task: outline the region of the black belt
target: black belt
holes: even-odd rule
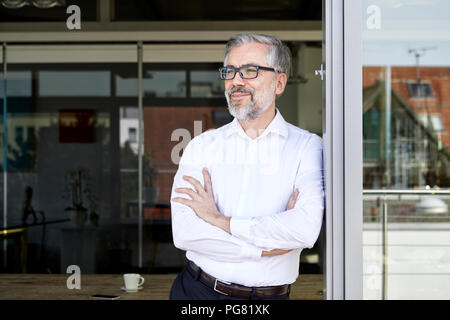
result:
[[[255,296],[259,298],[266,298],[278,296],[290,293],[290,285],[271,286],[263,287],[256,287],[254,288],[226,282],[213,277],[205,272],[193,262],[187,259],[187,265],[191,268],[194,273],[200,273],[199,277],[216,292],[229,296],[249,299],[252,295],[253,290],[255,290]]]

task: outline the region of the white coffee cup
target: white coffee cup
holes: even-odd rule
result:
[[[130,274],[125,274],[123,275],[125,286],[126,291],[136,291],[141,288],[141,287],[144,283],[145,279],[139,274],[135,274],[129,273]]]

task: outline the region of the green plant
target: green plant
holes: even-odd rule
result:
[[[79,210],[88,211],[84,206],[83,200],[85,198],[91,201],[91,206],[94,198],[91,191],[91,178],[90,173],[88,168],[79,167],[81,168],[73,170],[68,170],[65,175],[65,187],[63,193],[63,198],[67,200],[71,201],[72,206],[65,209],[68,210]]]

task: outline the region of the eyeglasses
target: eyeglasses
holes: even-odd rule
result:
[[[253,65],[245,65],[238,68],[237,68],[230,66],[221,67],[219,70],[220,75],[220,79],[225,80],[231,80],[235,78],[237,72],[239,72],[241,78],[244,79],[253,79],[257,77],[258,76],[258,72],[260,69],[263,70],[275,72],[279,72],[273,68]]]

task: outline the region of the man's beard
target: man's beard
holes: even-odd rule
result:
[[[256,95],[254,94],[254,90],[248,89],[241,87],[235,87],[231,89],[227,92],[225,92],[225,96],[227,101],[229,111],[231,115],[239,120],[244,121],[252,120],[256,119],[262,115],[271,105],[275,98],[275,86],[276,82],[274,81],[271,87]],[[234,92],[249,93],[250,95],[250,101],[246,105],[240,106],[233,106],[231,99],[231,94],[236,93]]]

